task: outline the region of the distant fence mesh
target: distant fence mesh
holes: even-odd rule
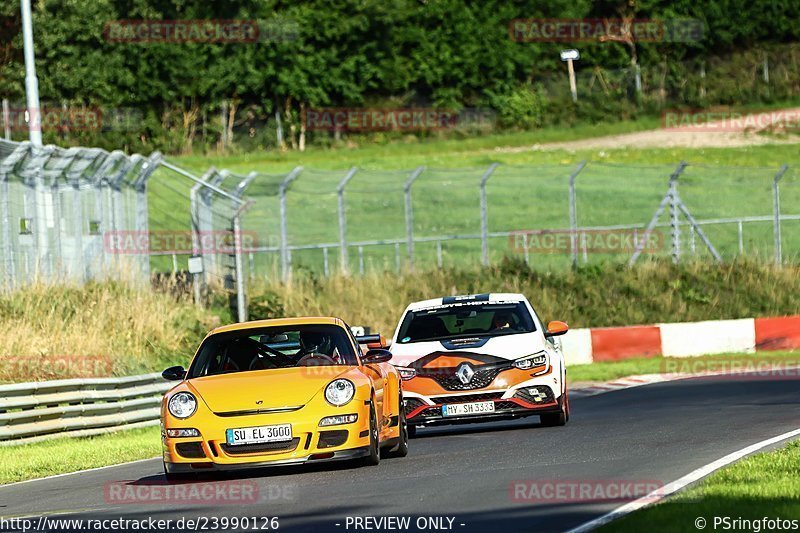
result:
[[[774,255],[773,228],[773,179],[779,168],[714,167],[703,165],[689,165],[679,179],[680,197],[695,218],[704,222],[699,225],[723,258],[730,259],[740,256],[770,260]],[[685,228],[681,233],[681,244],[689,255],[708,255],[706,249],[689,229]]]
[[[654,258],[709,259],[714,251],[725,261],[743,256],[765,261],[800,261],[800,170],[790,165],[775,187],[781,167],[733,167],[675,163],[633,164],[567,161],[556,164],[490,164],[461,168],[420,167],[391,170],[348,168],[325,170],[310,168],[249,168],[243,163],[233,170],[215,168],[186,170],[161,159],[157,153],[147,158],[91,148],[34,147],[29,143],[0,142],[1,270],[4,285],[11,286],[37,279],[101,279],[125,271],[144,281],[152,274],[183,272],[187,278],[234,289],[237,264],[234,229],[238,217],[242,246],[241,273],[249,279],[285,277],[294,270],[327,275],[342,270],[355,273],[496,263],[509,257],[543,270],[603,262],[628,263],[641,243],[640,261]],[[649,223],[653,229],[645,247],[643,238]],[[676,175],[674,192],[669,185]]]

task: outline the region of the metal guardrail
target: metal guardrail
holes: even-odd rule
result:
[[[89,436],[117,430],[155,425],[159,422],[161,397],[175,384],[165,381],[159,373],[117,378],[69,379],[65,380],[0,385],[0,446],[28,443],[63,436]]]

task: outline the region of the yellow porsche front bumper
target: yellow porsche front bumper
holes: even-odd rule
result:
[[[338,408],[320,409],[319,405],[308,405],[297,408],[278,409],[252,414],[227,414],[223,416],[206,410],[202,410],[186,420],[177,419],[168,414],[162,419],[162,446],[164,462],[169,473],[193,471],[218,470],[356,458],[368,454],[370,441],[369,434],[370,404],[362,399],[355,398],[346,405]],[[292,440],[252,444],[229,444],[226,435],[227,430],[290,423]],[[358,416],[356,422],[320,427],[320,422],[326,416],[353,414]],[[167,431],[176,429],[196,429],[200,436],[184,437],[170,437]]]

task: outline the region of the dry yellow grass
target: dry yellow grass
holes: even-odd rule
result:
[[[34,285],[0,296],[0,381],[19,381],[113,375],[126,375],[151,370],[174,360],[185,363],[207,330],[219,320],[188,302],[179,300],[169,295],[114,282],[105,282],[76,286]]]
[[[326,280],[311,276],[296,276],[288,286],[276,281],[256,284],[249,289],[252,299],[250,318],[303,315],[337,315],[354,325],[368,325],[388,336],[392,334],[404,308],[411,302],[448,295],[490,292],[521,292],[530,299],[543,320],[566,320],[572,327],[607,326],[800,314],[800,267],[793,265],[779,269],[774,266],[742,261],[721,264],[705,263],[682,264],[645,262],[633,268],[610,264],[585,267],[575,271],[541,272],[530,269],[522,261],[509,260],[490,268],[435,269],[399,276],[393,272],[367,274],[363,277],[334,276]]]

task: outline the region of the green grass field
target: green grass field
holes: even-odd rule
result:
[[[716,472],[697,485],[661,503],[636,512],[599,529],[603,533],[648,531],[697,532],[696,521],[702,517],[705,531],[721,530],[758,531],[777,530],[759,522],[764,518],[798,521],[800,516],[800,441],[794,441],[779,450],[757,454]],[[751,521],[749,525],[741,520],[738,527],[733,523],[736,519]],[[729,521],[727,525],[720,521],[727,517]]]
[[[667,190],[667,179],[681,159],[692,163],[680,179],[680,195],[696,219],[771,215],[773,202],[771,185],[774,174],[783,163],[799,163],[796,145],[775,145],[720,149],[629,149],[582,151],[513,150],[538,143],[657,128],[657,118],[601,126],[584,126],[454,140],[401,141],[337,149],[310,148],[305,152],[271,152],[213,157],[190,156],[171,158],[199,175],[210,165],[244,174],[253,171],[261,173],[246,193],[257,201],[244,218],[242,229],[256,233],[259,245],[277,246],[280,241],[277,187],[284,175],[297,165],[306,168],[287,195],[288,234],[290,245],[337,244],[339,239],[336,186],[351,166],[360,167],[344,193],[348,242],[406,239],[403,184],[414,167],[427,167],[412,187],[413,227],[416,237],[481,234],[479,181],[490,164],[501,163],[487,185],[488,222],[491,233],[533,229],[563,230],[569,227],[568,178],[580,160],[590,161],[577,178],[577,217],[581,226],[642,225],[649,221]],[[150,183],[151,229],[188,229],[190,180],[160,169]],[[774,253],[772,221],[744,223],[741,245],[747,255],[770,259]],[[396,251],[393,244],[365,247],[364,265],[371,270],[394,270],[396,252],[404,265],[408,253],[404,241]],[[480,240],[443,241],[441,247],[444,264],[473,264],[480,259]],[[705,226],[710,239],[727,259],[739,254],[738,223]],[[792,168],[783,180],[781,196],[783,214],[800,214],[800,171]],[[528,260],[538,268],[565,268],[570,262],[569,249],[531,251]],[[785,257],[796,258],[800,244],[800,221],[786,221],[783,230]],[[324,256],[320,250],[296,250],[292,257],[294,267],[321,271]],[[249,260],[259,276],[272,275],[278,254],[257,253]],[[437,262],[436,242],[416,243],[415,255],[418,265]],[[491,260],[520,253],[511,249],[508,236],[490,238]],[[683,249],[689,256],[708,257],[700,241],[683,228]],[[589,252],[586,261],[624,261],[630,254]],[[217,225],[224,227],[230,201],[215,203]],[[658,256],[670,254],[668,228],[661,228]],[[171,258],[157,258],[153,265],[159,270],[172,269]],[[328,251],[331,269],[339,265],[339,251],[334,247]],[[357,250],[351,247],[348,260],[352,270],[359,268]],[[230,189],[238,180],[232,176],[221,185]],[[179,265],[184,268],[186,256],[181,256]],[[668,222],[668,212],[660,220]]]
[[[161,450],[161,446],[158,426],[116,432],[92,437],[74,438],[60,438],[26,445],[3,447],[0,456],[0,484],[4,484],[121,463],[158,456]]]

